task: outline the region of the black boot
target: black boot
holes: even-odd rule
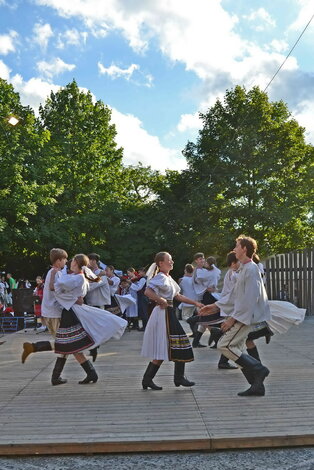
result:
[[[147,388],[151,388],[153,390],[162,390],[162,387],[157,386],[153,381],[153,379],[158,371],[160,367],[160,365],[155,364],[151,361],[148,365],[143,377],[142,382],[142,386],[144,390],[147,390]]]
[[[83,363],[80,364],[87,374],[86,378],[81,381],[77,382],[80,384],[88,384],[91,382],[96,383],[98,379],[98,376],[93,366],[89,360],[88,360]]]
[[[198,331],[195,334],[192,344],[192,347],[194,348],[198,348],[207,347],[199,342],[201,337],[202,337],[203,333]]]
[[[32,353],[36,352],[47,351],[51,351],[52,349],[51,343],[48,341],[39,341],[41,342],[31,343],[27,342],[23,343],[22,363],[25,363],[26,358]]]
[[[89,349],[90,355],[91,357],[92,355],[92,361],[95,362],[98,354],[98,347],[96,347],[94,348],[90,350]]]
[[[253,380],[250,388],[243,392],[238,393],[239,396],[265,396],[265,388],[263,383],[265,379],[269,374],[269,370],[264,366],[259,361],[247,354],[242,354],[240,358],[235,362],[246,370],[243,372],[249,383]]]
[[[247,349],[247,353],[252,357],[261,362],[259,354],[256,346],[252,347],[254,348]]]
[[[195,382],[193,382],[188,380],[184,377],[185,363],[183,362],[175,362],[174,371],[174,382],[176,387],[182,386],[186,387],[190,387],[195,385]]]
[[[213,326],[210,330],[210,335],[208,343],[209,347],[214,341],[214,346],[211,347],[213,348],[217,348],[217,344],[219,340],[224,333],[223,332],[220,328],[214,327]]]
[[[221,355],[218,364],[218,369],[225,369],[230,370],[237,369],[237,367],[232,365],[229,362],[229,360],[226,356],[222,355]]]
[[[52,373],[51,382],[53,386],[67,383],[67,380],[61,378],[60,376],[65,364],[66,360],[66,358],[64,357],[58,357],[56,360],[54,368]]]

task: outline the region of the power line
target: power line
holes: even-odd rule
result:
[[[303,35],[310,24],[314,17],[314,13],[312,16],[294,44],[293,46],[284,60],[271,79],[263,91],[265,92],[275,78],[279,72],[281,70],[291,54]]]

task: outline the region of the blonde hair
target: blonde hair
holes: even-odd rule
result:
[[[80,269],[83,269],[83,272],[84,276],[88,281],[93,282],[98,282],[101,280],[100,277],[97,277],[93,278],[87,275],[83,267],[87,267],[89,262],[89,259],[87,255],[83,254],[78,254],[74,255],[73,259],[77,264]]]

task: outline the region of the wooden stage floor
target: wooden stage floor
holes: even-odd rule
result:
[[[228,371],[217,369],[218,354],[216,350],[205,348],[195,350],[195,362],[186,365],[187,377],[197,383],[193,388],[175,387],[173,383],[173,363],[164,363],[156,378],[156,383],[163,386],[163,391],[141,390],[141,380],[147,361],[140,354],[143,333],[136,331],[126,332],[120,341],[112,341],[102,346],[95,365],[100,379],[96,384],[84,385],[76,384],[86,375],[73,358],[69,359],[62,376],[68,379],[68,384],[54,387],[50,385],[50,377],[55,359],[54,353],[46,352],[31,355],[23,366],[20,359],[23,342],[50,339],[47,333],[35,334],[31,331],[1,336],[0,341],[6,341],[0,347],[0,455],[71,454],[157,451],[241,449],[248,448],[314,445],[314,349],[313,345],[314,317],[308,317],[301,326],[293,328],[285,335],[273,337],[269,345],[265,344],[264,339],[257,340],[263,363],[270,368],[271,373],[266,382],[266,397],[239,397],[236,393],[248,387],[240,370]],[[203,344],[207,343],[208,332],[202,338]]]

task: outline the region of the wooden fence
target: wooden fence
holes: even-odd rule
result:
[[[291,302],[299,307],[306,308],[308,315],[314,315],[314,248],[302,250],[283,254],[273,255],[266,260],[265,265],[267,288],[268,298],[274,300],[286,300]]]

